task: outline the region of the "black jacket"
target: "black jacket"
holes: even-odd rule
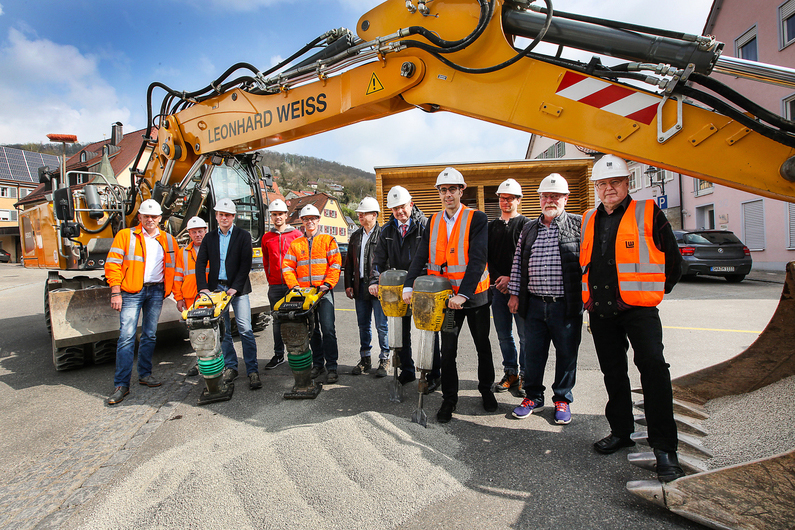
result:
[[[579,263],[579,252],[581,236],[581,222],[582,216],[564,211],[556,220],[558,227],[558,232],[564,288],[564,297],[566,304],[566,312],[568,317],[574,317],[582,313],[583,309],[581,286],[582,275]],[[529,295],[528,288],[529,278],[527,273],[533,244],[538,236],[539,218],[525,224],[520,237],[520,248],[517,248],[515,260],[518,256],[521,260],[520,268],[522,272],[520,276],[519,315],[526,315]]]
[[[458,293],[468,298],[463,307],[469,308],[482,306],[490,302],[489,292],[488,288],[477,295],[474,292],[487,265],[488,251],[488,218],[484,212],[475,209],[470,226],[469,237],[469,253],[466,271],[460,287]],[[429,259],[429,251],[430,229],[424,231],[424,233],[408,272],[405,284],[406,287],[412,287],[415,280],[427,266]]]
[[[225,264],[227,279],[225,283],[228,287],[234,289],[241,295],[249,294],[252,290],[249,278],[252,262],[252,240],[249,232],[234,225],[227,251]],[[196,275],[197,289],[199,291],[206,289],[213,291],[218,288],[220,264],[220,242],[218,229],[208,231],[203,240],[196,259],[196,270],[205,270],[209,262],[209,277],[205,280],[204,275]]]
[[[372,265],[372,273],[370,277],[370,284],[378,284],[381,273],[389,269],[408,270],[422,238],[427,228],[427,219],[418,207],[414,204],[410,218],[410,225],[405,237],[401,237],[397,221],[392,214],[389,220],[381,229],[379,241],[374,253]],[[425,274],[424,269],[420,275]]]
[[[359,297],[360,281],[360,277],[359,273],[360,265],[361,244],[364,233],[364,229],[360,227],[350,235],[348,250],[344,267],[344,282],[345,288],[353,288],[355,298]],[[377,221],[366,244],[364,259],[364,278],[369,279],[372,271],[373,255],[380,239],[381,228]]]

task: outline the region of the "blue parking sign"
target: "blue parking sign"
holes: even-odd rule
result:
[[[667,209],[667,195],[661,195],[657,198],[658,200],[658,205],[660,209]]]

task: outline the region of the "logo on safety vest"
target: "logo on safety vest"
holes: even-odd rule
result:
[[[635,247],[635,242],[633,241],[626,241],[625,244],[626,248],[631,249]]]
[[[451,254],[455,254],[455,248],[451,248],[449,252]]]

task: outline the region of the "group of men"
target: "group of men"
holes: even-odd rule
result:
[[[590,325],[608,396],[605,412],[612,433],[593,444],[596,451],[605,455],[635,444],[627,354],[630,344],[641,376],[650,442],[656,457],[659,480],[670,481],[684,475],[677,458],[677,429],[674,420],[669,366],[663,356],[662,329],[657,306],[681,276],[681,258],[669,223],[654,201],[634,201],[629,195],[629,170],[624,160],[607,154],[595,163],[591,177],[600,205],[581,216],[565,211],[570,192],[565,178],[554,173],[543,179],[538,189],[541,215],[533,220],[520,215],[523,194],[521,184],[510,178],[497,188],[501,216],[489,222],[486,214],[461,203],[467,186],[460,171],[447,167],[435,181],[443,209],[426,219],[406,189],[396,185],[386,196],[391,215],[382,227],[377,221],[381,210],[375,198],[364,198],[356,209],[361,227],[350,236],[344,279],[346,296],[355,300],[360,339],[360,360],[350,373],[360,375],[371,371],[372,320],[374,316],[380,351],[375,376],[385,377],[388,363],[387,322],[377,298],[379,275],[389,269],[407,270],[402,299],[411,305],[414,280],[425,274],[447,278],[454,291],[446,306],[454,311],[452,321],[439,332],[440,345],[428,378],[430,393],[440,386],[443,400],[436,416],[439,423],[449,422],[457,407],[459,384],[456,359],[460,331],[466,319],[476,348],[478,388],[486,412],[499,408],[494,393],[512,390],[523,399],[512,415],[522,420],[545,406],[543,378],[551,343],[556,348],[552,397],[555,423],[569,425],[584,309],[590,313]],[[139,383],[150,387],[161,384],[150,375],[154,333],[163,298],[171,292],[182,309],[201,291],[221,289],[234,296],[233,303],[251,389],[261,388],[248,302],[251,241],[250,234],[234,226],[234,202],[222,198],[215,207],[218,230],[206,234],[205,223],[196,217],[187,223],[192,242],[180,253],[173,238],[159,230],[160,206],[151,199],[140,207],[140,226],[118,232],[105,267],[114,309],[121,312],[121,334],[117,351],[116,388],[108,403],[119,403],[129,391],[135,328],[140,310],[144,315],[138,365]],[[326,383],[338,382],[338,351],[334,315],[334,293],[343,265],[335,238],[319,231],[320,214],[312,204],[299,211],[304,233],[287,224],[287,205],[277,199],[269,207],[273,228],[261,240],[272,305],[294,287],[315,287],[324,293],[317,308],[318,324],[311,338],[312,379],[326,375]],[[411,352],[410,315],[404,317],[399,382],[406,385],[416,379]],[[493,317],[503,360],[504,377],[496,384],[489,333]],[[225,380],[237,378],[237,360],[230,335],[224,335]],[[274,355],[265,368],[271,370],[285,361],[278,321],[274,325]],[[513,335],[515,323],[519,340],[518,352]]]

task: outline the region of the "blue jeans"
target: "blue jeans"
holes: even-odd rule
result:
[[[116,362],[116,369],[114,379],[114,387],[130,386],[132,367],[135,349],[135,341],[139,314],[143,313],[142,324],[142,332],[139,344],[137,368],[139,379],[151,375],[152,369],[152,358],[156,340],[156,332],[158,320],[161,312],[164,296],[164,283],[152,285],[146,285],[137,293],[129,293],[122,291],[122,306],[120,314],[120,335],[117,343]]]
[[[389,348],[387,334],[388,330],[387,323],[387,319],[383,312],[380,302],[377,298],[370,295],[368,289],[366,282],[360,281],[359,286],[359,291],[354,298],[360,337],[360,357],[369,357],[371,354],[371,341],[372,337],[371,324],[371,314],[374,316],[380,349],[380,359],[389,359]]]
[[[257,348],[251,324],[251,312],[249,296],[245,295],[235,295],[231,302],[231,306],[234,310],[237,326],[242,346],[247,375],[258,372],[257,353]],[[221,344],[225,362],[225,368],[238,370],[238,360],[231,333],[231,321],[229,311],[225,311],[224,316],[225,331]],[[218,285],[222,290],[227,288]]]
[[[274,355],[283,357],[285,353],[285,346],[281,334],[281,321],[276,318],[272,318],[274,349]],[[268,295],[269,301],[272,309],[276,303],[286,295],[289,290],[285,284],[269,286]]]
[[[524,317],[518,314],[511,314],[508,308],[508,302],[511,294],[505,294],[492,287],[492,315],[503,359],[503,367],[506,373],[514,375],[523,374],[525,369],[526,341],[524,334]],[[516,322],[520,346],[518,358],[513,333],[513,320]]]
[[[555,375],[552,387],[553,393],[553,401],[564,401],[569,403],[573,402],[572,389],[575,383],[577,359],[582,329],[582,314],[572,318],[566,316],[566,302],[562,299],[555,302],[547,302],[529,294],[524,330],[526,345],[525,373],[523,387],[527,394],[527,397],[543,404],[544,392],[543,377],[549,353],[550,342],[555,345],[556,356]]]
[[[317,321],[310,340],[310,346],[312,351],[313,365],[321,367],[325,365],[328,370],[337,370],[338,352],[338,346],[335,328],[334,299],[333,291],[330,291],[320,299],[316,313]]]

